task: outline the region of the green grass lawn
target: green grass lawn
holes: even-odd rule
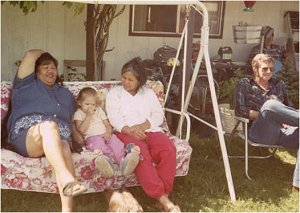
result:
[[[188,175],[184,177],[176,177],[174,189],[170,199],[181,207],[182,211],[191,212],[197,212],[201,211],[206,212],[299,212],[299,194],[291,191],[296,152],[289,150],[279,150],[272,158],[265,160],[250,160],[250,165],[249,172],[254,181],[252,182],[247,179],[244,174],[244,159],[231,159],[230,163],[237,200],[236,202],[232,202],[229,195],[225,173],[218,140],[214,135],[209,138],[201,138],[193,134],[190,141],[193,151]],[[46,211],[61,211],[59,195],[33,192],[26,192],[10,190],[1,190],[1,211],[9,212],[10,211],[33,211],[37,212]],[[102,212],[107,210],[107,203],[104,192],[81,195],[74,198],[75,201],[74,210],[86,212],[95,211]],[[140,187],[133,187],[128,189],[140,203],[145,211],[160,211],[156,206],[156,201],[147,197]],[[243,143],[237,138],[226,138],[227,147],[228,153],[243,153]],[[261,148],[251,148],[249,153],[263,154],[269,151]]]

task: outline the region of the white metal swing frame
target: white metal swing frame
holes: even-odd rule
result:
[[[190,116],[212,128],[218,132],[219,141],[220,143],[223,160],[230,196],[232,201],[236,201],[236,197],[230,167],[225,143],[224,134],[221,122],[220,115],[218,107],[213,77],[208,48],[209,35],[208,14],[207,9],[203,3],[199,2],[195,4],[188,5],[194,8],[197,12],[201,14],[203,18],[203,23],[201,29],[200,51],[193,72],[192,76],[187,93],[185,98],[186,65],[187,43],[188,23],[187,19],[181,36],[176,56],[176,62],[179,56],[179,52],[182,46],[183,41],[184,39],[183,68],[183,72],[181,102],[181,115],[178,126],[176,135],[182,135],[182,130],[183,116],[185,112]],[[188,106],[190,102],[192,94],[198,75],[200,67],[203,57],[204,57],[208,79],[210,92],[211,92],[212,103],[216,122],[216,127],[202,119],[194,115],[188,111]],[[176,63],[174,63],[170,77],[170,81],[166,93],[167,98],[170,90],[171,83],[175,72]],[[165,103],[167,99],[166,97],[165,101]]]
[[[187,5],[194,8],[196,12],[200,13],[203,17],[203,21],[201,29],[200,50],[192,75],[186,97],[185,95],[186,69],[187,40],[187,36],[188,28],[187,30],[188,20],[186,20],[185,26],[182,33],[176,55],[176,60],[178,60],[180,50],[184,41],[183,75],[182,84],[182,94],[180,116],[179,122],[177,130],[177,136],[181,136],[182,132],[182,127],[184,116],[188,115],[203,123],[217,131],[222,154],[230,197],[232,201],[236,201],[236,197],[230,168],[224,136],[224,132],[222,126],[217,101],[209,54],[208,47],[209,36],[208,13],[206,6],[201,2],[197,0],[151,0],[152,1],[128,0],[119,1],[113,0],[101,0],[97,1],[83,1],[86,3],[99,4],[130,4],[139,5],[137,4],[146,5]],[[198,74],[199,70],[203,57],[204,57],[212,101],[216,124],[216,127],[194,115],[188,111],[188,107]],[[169,82],[167,89],[165,101],[167,100],[175,70],[176,63],[174,63],[171,74]],[[166,109],[166,111],[177,111],[170,109]]]

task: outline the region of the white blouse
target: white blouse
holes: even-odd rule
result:
[[[111,124],[116,130],[120,132],[124,126],[131,126],[145,122],[147,119],[151,125],[150,129],[146,130],[148,132],[155,132],[162,131],[162,128],[159,127],[163,123],[164,115],[162,108],[157,97],[154,92],[150,89],[145,87],[139,89],[136,95],[132,95],[128,92],[121,86],[117,86],[110,90],[106,97],[106,109],[107,115]]]

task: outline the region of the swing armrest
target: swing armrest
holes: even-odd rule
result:
[[[189,115],[187,113],[172,109],[168,108],[164,108],[165,111],[168,112],[179,115],[183,115],[185,117],[186,121],[186,132],[185,139],[182,140],[185,140],[187,142],[189,141],[190,135],[190,131],[191,123]],[[182,135],[178,136],[181,140]]]

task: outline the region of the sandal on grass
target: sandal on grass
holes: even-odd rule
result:
[[[83,193],[87,191],[87,188],[82,184],[76,181],[74,181],[67,183],[63,188],[63,195],[66,196],[70,197],[71,196],[75,196]]]
[[[174,205],[170,207],[167,212],[181,212],[181,210],[179,206],[178,205]]]
[[[181,212],[181,210],[179,206],[174,204],[166,210],[164,208],[160,202],[157,202],[155,206],[155,207],[159,209],[160,212]]]

